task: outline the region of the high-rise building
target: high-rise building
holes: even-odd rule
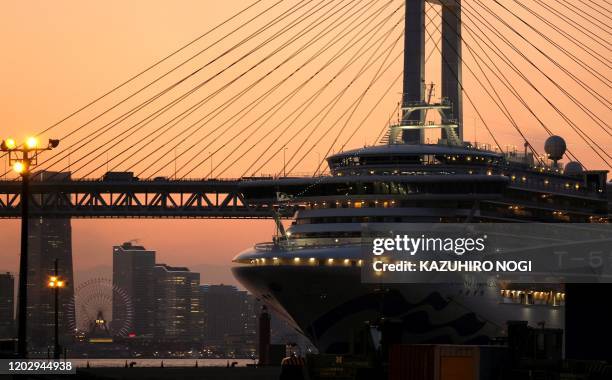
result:
[[[137,336],[152,335],[154,324],[154,283],[155,251],[147,250],[142,246],[134,245],[130,241],[113,247],[113,285],[126,292],[132,304],[131,332]],[[124,310],[124,305],[119,304],[123,299],[113,298],[113,324],[123,325],[121,310]]]
[[[15,285],[14,276],[8,272],[0,274],[0,339],[13,338],[15,335],[14,324],[14,295]]]
[[[29,260],[27,281],[28,303],[27,307],[28,329],[28,338],[31,344],[37,347],[46,347],[53,341],[54,311],[54,300],[53,291],[47,287],[48,277],[54,274],[55,260],[58,260],[58,274],[64,279],[66,286],[59,292],[59,330],[64,339],[70,334],[71,330],[70,320],[74,314],[73,301],[74,291],[70,218],[45,218],[39,217],[29,219],[28,250],[28,256]],[[32,177],[32,181],[43,181],[47,180],[62,181],[70,179],[70,173],[43,172],[35,173]],[[41,203],[45,201],[46,195],[34,195],[34,200]]]
[[[240,291],[234,286],[224,285],[204,285],[200,287],[201,307],[204,314],[204,320],[203,339],[206,344],[213,346],[222,346],[231,348],[233,352],[240,350],[242,354],[249,353],[255,354],[256,348],[258,304],[255,298],[245,291]]]
[[[199,293],[200,281],[200,274],[192,272],[186,267],[172,267],[165,264],[156,264],[154,272],[155,316],[155,323],[154,336],[158,339],[187,341],[192,340],[199,340],[203,321],[201,317]]]

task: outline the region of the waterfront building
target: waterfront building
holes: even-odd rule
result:
[[[15,337],[14,309],[15,303],[14,304],[15,292],[15,278],[11,273],[8,272],[0,274],[0,339],[5,339]]]
[[[199,295],[200,281],[200,274],[192,272],[187,267],[174,267],[164,264],[156,264],[154,270],[154,287],[155,303],[154,335],[157,339],[186,341],[199,339],[203,321],[200,311],[200,299]]]
[[[256,350],[258,303],[256,299],[245,291],[238,290],[235,286],[222,285],[204,285],[200,287],[200,293],[201,305],[204,316],[203,340],[205,344],[220,347],[229,352],[247,354],[254,354]]]
[[[126,292],[132,304],[132,317],[130,334],[137,336],[149,336],[153,334],[154,326],[154,288],[153,284],[155,263],[155,251],[145,249],[142,245],[134,245],[130,241],[118,246],[113,247],[113,285]],[[123,324],[115,316],[121,317],[119,311],[123,309],[122,300],[113,298],[113,324]]]

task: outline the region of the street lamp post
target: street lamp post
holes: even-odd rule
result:
[[[27,358],[27,284],[28,262],[28,227],[29,200],[30,196],[29,191],[29,182],[31,170],[37,163],[38,156],[41,151],[50,150],[59,145],[59,140],[49,139],[47,147],[39,147],[37,138],[29,137],[22,146],[18,146],[13,138],[7,138],[0,143],[0,151],[8,152],[9,160],[9,165],[22,177],[22,185],[20,198],[21,206],[21,247],[19,269],[18,300],[18,356],[22,358]]]
[[[49,278],[48,287],[53,289],[54,295],[54,359],[60,359],[61,347],[59,343],[59,313],[58,309],[59,299],[59,290],[65,286],[65,281],[59,276],[58,269],[58,259],[56,258],[54,262],[54,275]]]

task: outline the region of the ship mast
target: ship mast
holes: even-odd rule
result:
[[[388,144],[395,144],[406,143],[404,139],[406,135],[419,133],[422,137],[426,129],[441,129],[442,136],[438,144],[458,146],[464,145],[458,133],[460,126],[459,121],[452,116],[453,105],[448,98],[443,98],[440,102],[432,103],[434,84],[429,85],[427,100],[410,102],[405,102],[401,109],[404,116],[399,124],[390,126],[390,130],[386,138]],[[440,123],[436,123],[432,121],[424,121],[429,110],[434,110],[438,112],[440,117]]]

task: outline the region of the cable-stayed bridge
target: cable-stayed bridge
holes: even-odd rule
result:
[[[612,52],[612,10],[606,0],[559,1],[477,0],[447,1],[403,0],[308,0],[302,1],[256,0],[237,13],[37,134],[42,138],[60,138],[60,147],[39,157],[37,170],[52,173],[32,183],[32,215],[84,217],[271,217],[274,209],[284,216],[292,212],[278,207],[279,197],[255,201],[244,197],[243,187],[256,180],[270,183],[269,194],[277,194],[275,178],[305,176],[313,187],[326,176],[325,158],[334,152],[379,142],[391,122],[438,122],[420,111],[407,120],[401,106],[434,98],[450,99],[453,119],[458,121],[460,138],[473,140],[472,146],[487,145],[500,152],[512,152],[514,144],[544,162],[541,142],[550,135],[562,135],[570,142],[565,158],[593,170],[611,168]],[[8,168],[0,172],[0,217],[19,217],[19,181]],[[406,143],[436,141],[440,136],[412,130],[403,137]],[[106,179],[106,172],[133,172],[137,180]],[[425,85],[430,82],[442,84],[434,90]]]

